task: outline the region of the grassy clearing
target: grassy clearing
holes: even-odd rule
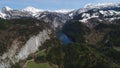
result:
[[[26,65],[26,68],[51,68],[49,64],[50,63],[37,63],[32,60],[29,60]]]
[[[113,47],[116,51],[120,51],[120,47]]]
[[[46,55],[45,51],[47,50],[45,49],[42,50],[37,52],[36,55],[37,56],[45,56]]]
[[[37,63],[33,60],[28,60],[26,66],[26,68],[51,68],[49,64],[50,63],[45,62],[39,63]],[[46,51],[44,48],[43,50],[39,51],[35,54],[37,57],[46,56],[45,50]],[[39,59],[38,58],[38,60],[39,60]]]

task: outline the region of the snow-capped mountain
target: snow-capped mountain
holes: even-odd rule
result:
[[[3,7],[0,13],[0,18],[4,18],[4,20],[7,15],[6,12],[12,10],[12,9],[7,6]]]
[[[43,12],[45,11],[41,9],[37,9],[33,7],[29,6],[30,7],[27,7],[21,10],[21,11],[30,13],[31,14],[33,15],[31,16],[36,16],[38,13]]]
[[[101,21],[109,21],[109,23],[117,19],[120,19],[120,4],[104,3],[106,4],[98,4],[96,5],[88,4],[83,8],[81,8],[77,10],[64,10],[66,9],[59,10],[55,10],[51,11],[51,10],[46,11],[41,9],[37,9],[33,7],[29,6],[31,7],[26,7],[25,9],[17,10],[12,9],[8,7],[7,6],[2,8],[2,12],[0,12],[0,17],[6,19],[24,18],[26,17],[29,18],[27,17],[35,18],[39,20],[42,20],[46,22],[50,22],[48,23],[53,25],[50,25],[54,28],[61,27],[61,25],[67,21],[67,20],[72,19],[78,20],[82,22],[87,23],[89,19],[95,18],[100,20]]]
[[[13,9],[7,6],[6,6],[2,8],[2,12],[5,13],[3,12],[8,11],[13,10]]]
[[[94,11],[101,10],[110,10],[115,9],[120,7],[120,5],[118,4],[107,3],[104,3],[95,5],[90,4],[86,4],[84,8],[81,8],[75,11],[73,11],[74,15],[75,15],[85,12],[92,10]]]
[[[33,7],[26,7],[25,9],[17,10],[11,9],[8,7],[3,7],[1,14],[0,12],[0,17],[6,19],[11,19],[26,18],[30,18],[28,17],[33,18],[35,18],[39,20],[42,20],[50,24],[50,26],[54,29],[58,28],[59,26],[59,28],[69,19],[71,18],[65,13],[72,11],[70,10],[58,10],[52,11],[50,10],[48,11],[37,9]]]
[[[69,16],[71,16],[75,19],[85,23],[90,22],[87,20],[94,18],[99,19],[101,21],[105,21],[103,20],[108,21],[109,21],[109,23],[117,19],[120,19],[120,4],[113,4],[109,3],[107,4],[103,4],[93,5],[89,4],[85,6],[85,7],[74,11],[70,13],[69,12]]]
[[[1,15],[3,15],[0,17],[3,18],[8,19],[12,19],[24,17],[32,17],[32,13],[31,15],[30,12],[19,10],[15,10],[8,7],[3,7],[1,11],[2,11]],[[4,17],[2,17],[3,16],[4,14]]]
[[[34,13],[41,12],[45,11],[41,9],[37,9],[31,6],[30,6],[28,7],[27,7],[23,9],[22,10],[22,11],[26,11]]]
[[[65,14],[69,12],[73,11],[73,8],[72,10],[68,9],[54,10],[44,10],[35,8],[31,6],[27,7],[23,9],[16,10],[9,8],[11,7],[6,6],[4,7],[3,7],[0,13],[0,17],[3,18],[7,18],[5,19],[11,18],[12,18],[12,19],[16,17],[16,18],[23,17],[35,17],[41,14],[42,13],[46,12],[59,13]],[[6,13],[6,17],[5,15]]]

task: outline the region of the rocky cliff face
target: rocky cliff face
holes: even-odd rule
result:
[[[21,60],[25,60],[30,54],[34,53],[38,50],[39,46],[40,46],[48,39],[50,39],[50,36],[49,35],[51,34],[51,30],[47,29],[42,30],[44,31],[38,32],[40,33],[34,36],[30,37],[30,39],[26,41],[26,42],[23,46],[22,44],[23,47],[21,48],[17,47],[22,45],[20,44],[21,42],[22,41],[14,40],[9,50],[6,52],[1,56],[0,57],[0,68],[10,68],[11,64],[14,64],[20,61]]]
[[[0,28],[0,44],[1,48],[0,53],[0,68],[10,68],[11,66],[12,65],[22,60],[25,60],[30,54],[35,53],[38,49],[46,40],[51,38],[52,30],[52,28],[48,26],[50,25],[45,24],[45,22],[31,18],[29,19],[17,19],[7,20],[1,19],[2,23],[1,21],[2,28]],[[7,28],[6,26],[7,24]]]

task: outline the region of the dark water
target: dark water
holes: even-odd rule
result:
[[[57,36],[62,43],[66,45],[67,44],[72,43],[72,41],[71,41],[69,37],[68,39],[68,36],[62,32],[57,32]]]

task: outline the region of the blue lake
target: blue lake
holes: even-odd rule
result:
[[[61,32],[57,32],[57,36],[62,43],[66,45],[67,44],[71,43],[73,42],[69,39],[71,38],[67,38],[69,37],[65,34]]]

